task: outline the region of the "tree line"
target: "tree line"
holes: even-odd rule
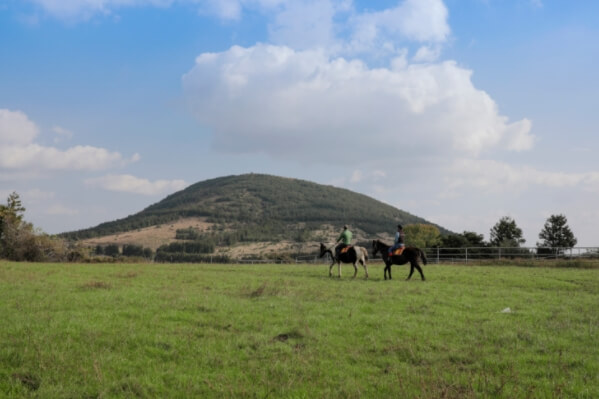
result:
[[[489,247],[519,248],[525,241],[522,230],[513,218],[504,215],[490,230],[490,241],[485,241],[483,235],[471,231],[455,234],[441,235],[436,226],[419,224],[409,225],[404,228],[406,244],[426,248],[457,248],[476,247],[480,248]],[[562,214],[554,214],[548,218],[538,236],[541,241],[536,243],[537,252],[541,254],[551,250],[547,248],[559,248],[563,249],[572,248],[577,244],[577,240],[568,224],[566,216]]]
[[[284,223],[267,222],[262,224],[256,223],[238,225],[236,230],[202,233],[193,229],[181,229],[176,232],[177,242],[159,247],[154,255],[151,249],[132,244],[125,244],[120,248],[115,244],[97,247],[92,251],[93,255],[116,258],[121,257],[133,257],[163,261],[195,262],[200,261],[228,261],[227,257],[211,255],[217,246],[228,246],[241,242],[281,240],[285,239],[303,242],[309,240],[312,223],[305,223],[303,228],[290,228]],[[88,251],[60,237],[46,234],[24,220],[25,209],[17,193],[13,192],[8,197],[5,205],[0,204],[0,258],[18,261],[80,261],[90,255]],[[436,226],[429,224],[410,224],[405,226],[406,244],[423,248],[508,247],[517,248],[525,243],[522,232],[512,217],[504,216],[490,230],[490,240],[486,242],[482,234],[468,231],[458,234],[442,234]],[[538,253],[542,254],[550,248],[573,248],[577,242],[564,214],[554,214],[548,218],[539,234],[540,241],[536,244]]]

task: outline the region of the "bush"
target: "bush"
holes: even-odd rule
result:
[[[120,254],[119,246],[116,244],[110,244],[104,247],[104,255],[114,257],[118,257]]]
[[[128,244],[124,244],[122,250],[122,255],[128,257],[143,257],[144,255],[144,248],[140,245]]]

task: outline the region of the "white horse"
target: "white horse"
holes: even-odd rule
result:
[[[366,261],[368,260],[368,252],[365,247],[355,246],[350,246],[347,250],[342,252],[337,259],[331,248],[327,248],[323,243],[320,243],[320,257],[323,257],[326,253],[330,254],[332,261],[331,265],[329,267],[329,277],[332,277],[332,267],[336,262],[338,266],[338,277],[341,278],[341,263],[351,263],[354,268],[354,272],[353,279],[357,276],[358,269],[357,263],[361,263],[365,271],[365,278],[368,279],[368,270]]]

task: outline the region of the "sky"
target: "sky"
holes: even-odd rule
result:
[[[194,183],[217,177],[254,172],[296,178],[345,188],[362,193],[457,232],[473,231],[489,239],[489,231],[504,215],[513,218],[524,233],[525,246],[537,245],[539,232],[551,214],[564,214],[580,246],[598,246],[599,206],[599,78],[599,2],[592,0],[380,0],[0,0],[0,198],[16,190],[27,209],[25,219],[51,234],[85,228],[133,214]],[[394,232],[395,221],[389,221],[389,232]]]

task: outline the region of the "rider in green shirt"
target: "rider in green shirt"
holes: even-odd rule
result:
[[[350,230],[345,225],[342,232],[336,241],[336,243],[341,241],[341,243],[335,247],[336,256],[338,259],[342,249],[350,245],[351,243],[352,238],[352,234]]]

